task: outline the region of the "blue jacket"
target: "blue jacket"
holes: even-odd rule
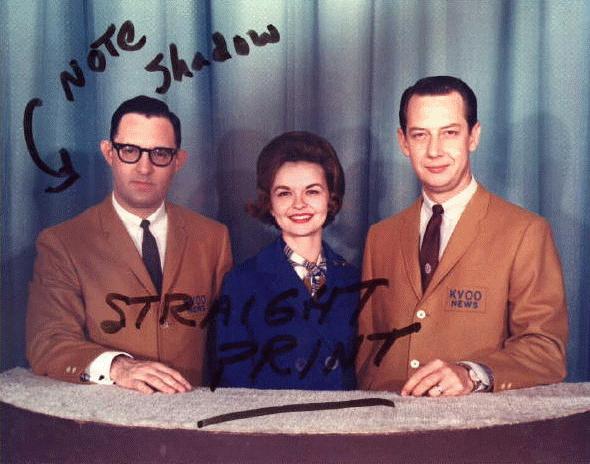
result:
[[[210,341],[213,352],[210,366],[213,386],[285,389],[341,390],[355,388],[354,364],[359,296],[358,288],[351,288],[360,282],[360,271],[334,252],[324,243],[323,251],[327,264],[326,283],[315,303],[284,254],[284,242],[280,238],[225,275],[217,314],[214,318]]]

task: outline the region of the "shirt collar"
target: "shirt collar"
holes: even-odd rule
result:
[[[305,267],[305,263],[308,261],[304,257],[300,256],[287,245],[285,243],[284,250],[285,254],[289,260],[297,265]],[[323,255],[323,250],[321,250],[317,260],[314,264],[319,265],[324,261],[325,261]]]
[[[456,212],[462,212],[477,190],[478,184],[472,175],[469,185],[459,193],[442,203],[440,203],[444,210],[444,214],[447,216],[452,215]],[[423,190],[422,193],[424,204],[431,212],[433,205],[438,204],[430,199]]]
[[[113,206],[117,214],[125,224],[133,225],[139,227],[143,219],[140,217],[124,209],[116,199],[113,191],[112,200]],[[150,222],[150,226],[156,225],[166,217],[166,213],[165,202],[163,201],[159,207],[152,214],[146,218]]]

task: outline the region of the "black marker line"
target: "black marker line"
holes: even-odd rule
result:
[[[201,420],[197,423],[198,428],[202,428],[206,426],[230,421],[283,413],[296,412],[306,412],[326,410],[344,409],[348,408],[382,406],[395,407],[394,402],[383,398],[367,398],[355,400],[328,402],[308,403],[292,404],[247,410],[224,414]]]

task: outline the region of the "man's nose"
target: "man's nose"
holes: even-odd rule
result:
[[[440,156],[440,143],[439,138],[437,135],[433,135],[435,136],[430,137],[428,147],[428,156],[431,157],[436,157]]]
[[[138,172],[145,174],[147,174],[151,172],[154,168],[153,164],[149,158],[149,152],[147,151],[142,151],[139,159],[136,164],[136,168]]]

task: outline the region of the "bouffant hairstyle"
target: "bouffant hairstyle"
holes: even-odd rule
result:
[[[271,140],[262,150],[257,161],[257,199],[245,206],[249,214],[265,223],[272,224],[278,227],[271,213],[271,190],[276,174],[283,164],[289,162],[308,162],[320,165],[324,172],[329,192],[328,213],[324,227],[332,222],[341,208],[345,190],[345,183],[343,170],[333,146],[325,139],[315,134],[302,131],[295,131],[285,133]]]

